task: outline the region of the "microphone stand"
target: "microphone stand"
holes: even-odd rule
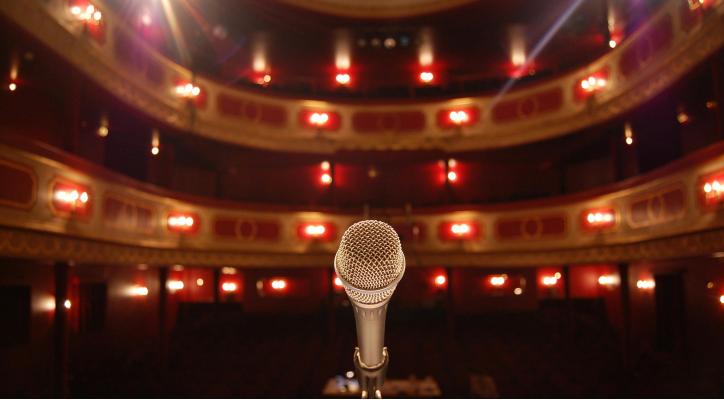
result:
[[[381,390],[389,363],[389,357],[387,347],[383,347],[382,354],[382,361],[378,364],[370,366],[364,364],[360,358],[360,352],[359,347],[356,347],[353,358],[355,367],[358,376],[361,389],[361,399],[368,399],[371,392],[375,399],[382,399]]]

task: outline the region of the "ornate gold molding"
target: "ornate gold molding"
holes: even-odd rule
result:
[[[67,3],[62,0],[50,0],[44,3],[32,1],[0,1],[0,11],[69,61],[98,84],[135,108],[164,123],[216,140],[248,146],[284,151],[328,153],[340,150],[392,150],[439,149],[457,151],[511,146],[560,136],[612,118],[645,102],[669,86],[688,71],[721,48],[724,43],[724,2],[718,1],[692,25],[682,26],[682,1],[670,0],[639,30],[610,52],[599,59],[568,74],[506,94],[497,104],[520,101],[519,105],[530,101],[537,102],[536,94],[557,89],[563,93],[561,106],[550,111],[502,122],[492,118],[494,96],[490,95],[416,104],[377,103],[373,105],[290,99],[264,95],[225,86],[203,77],[194,78],[196,83],[205,90],[206,106],[197,108],[174,95],[175,81],[180,78],[192,80],[193,72],[172,62],[148,46],[97,0],[104,12],[104,23],[109,37],[102,43],[93,42],[67,15]],[[424,129],[402,135],[381,131],[374,135],[355,131],[352,121],[356,115],[378,111],[419,112],[425,116]],[[627,76],[622,73],[620,63],[627,53],[650,42],[648,35],[663,23],[671,32],[670,41],[645,60],[645,67]],[[299,125],[298,116],[300,111],[309,107],[332,112],[339,116],[341,123],[338,130],[318,134]],[[473,125],[451,130],[436,124],[439,111],[457,107],[474,107],[482,112]],[[604,68],[610,71],[608,88],[584,101],[577,100],[572,91],[579,79]],[[115,48],[122,36],[144,59],[163,73],[160,82],[153,81],[143,72],[120,59]],[[256,112],[256,118],[221,113],[218,102],[224,97],[231,98]],[[267,124],[257,117],[262,106],[284,111],[285,118]]]
[[[346,17],[361,18],[376,18],[378,19],[411,17],[446,10],[473,2],[475,0],[281,0],[284,2],[298,7],[320,12]]]
[[[330,251],[319,253],[269,253],[250,251],[212,251],[147,248],[31,231],[0,227],[0,254],[7,257],[71,261],[89,263],[171,265],[211,266],[230,265],[241,267],[316,267],[329,268],[332,264],[334,253]],[[711,231],[704,231],[634,243],[615,245],[605,245],[575,249],[556,249],[523,251],[509,251],[484,253],[459,250],[439,253],[421,252],[405,249],[408,266],[416,267],[441,265],[457,267],[519,267],[595,263],[610,263],[673,259],[700,256],[710,256],[724,248],[724,228]]]

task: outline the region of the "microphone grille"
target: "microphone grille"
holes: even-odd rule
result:
[[[374,220],[364,220],[356,223],[349,227],[343,236],[338,250],[335,257],[335,268],[345,287],[346,292],[352,300],[367,304],[374,304],[387,299],[394,290],[405,269],[405,261],[398,235],[391,226],[383,222]]]

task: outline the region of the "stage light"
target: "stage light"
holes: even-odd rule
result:
[[[604,78],[592,75],[580,81],[580,86],[585,92],[589,92],[599,91],[603,89],[607,86],[607,80]]]
[[[434,281],[435,285],[438,287],[443,287],[446,285],[447,281],[447,279],[445,275],[443,274],[439,274],[435,276]]]
[[[617,46],[617,42],[613,39],[611,39],[608,44],[611,49],[615,48]]]
[[[160,150],[160,134],[158,130],[157,129],[153,129],[151,135],[151,154],[155,156],[159,154]]]
[[[625,142],[628,145],[632,145],[634,141],[633,136],[633,131],[630,123],[626,122],[624,126],[624,130]]]
[[[238,287],[236,283],[232,282],[225,282],[223,283],[222,284],[222,291],[229,293],[238,291]]]
[[[204,279],[200,278],[197,278],[196,283],[196,285],[200,287],[204,286],[205,282]]]
[[[636,285],[637,288],[643,290],[649,290],[655,288],[655,281],[652,279],[647,279],[645,280],[637,280]]]
[[[271,288],[278,291],[284,290],[287,286],[287,284],[286,280],[282,279],[275,279],[271,281]]]
[[[724,295],[721,295],[719,298],[719,300],[720,304],[724,304]]]
[[[175,212],[169,214],[167,221],[167,226],[169,231],[182,233],[195,232],[197,227],[197,217],[191,214]]]
[[[619,280],[617,276],[613,275],[602,275],[598,277],[598,284],[602,286],[613,286],[618,284]]]
[[[325,226],[321,224],[310,224],[306,226],[305,225],[304,232],[306,236],[316,238],[314,237],[319,237],[325,234],[326,230]]]
[[[324,112],[315,112],[310,114],[308,121],[311,125],[319,127],[323,127],[323,126],[327,125],[330,119],[329,114]]]
[[[499,287],[504,286],[507,281],[507,275],[494,275],[489,277],[488,281],[492,286]]]
[[[171,292],[176,291],[184,289],[185,285],[183,281],[179,280],[171,280],[167,282],[167,287]]]
[[[333,180],[332,176],[328,173],[323,173],[320,177],[320,179],[321,183],[325,185],[329,185],[331,184]]]
[[[449,182],[453,182],[457,181],[458,177],[457,173],[454,171],[449,171],[447,174],[447,179]]]
[[[183,84],[176,85],[175,91],[178,96],[184,98],[194,98],[200,95],[201,91],[199,87],[194,85],[191,83],[187,83]]]
[[[594,209],[586,210],[582,213],[585,217],[582,223],[584,229],[591,230],[599,230],[613,227],[616,223],[615,212],[612,208],[605,208],[603,209]]]
[[[17,84],[13,82],[11,82],[10,84],[9,82],[8,88],[11,92],[15,91],[17,88]]]
[[[453,235],[460,237],[467,236],[471,234],[472,230],[471,226],[469,224],[465,223],[455,223],[451,225],[450,230]]]
[[[336,82],[341,85],[347,85],[350,83],[351,79],[350,75],[347,73],[338,73],[335,78]]]
[[[424,71],[419,74],[419,80],[423,83],[430,83],[432,82],[434,78],[434,74],[432,72],[428,71]]]
[[[338,288],[343,288],[343,284],[340,278],[336,276],[335,275],[333,282],[334,286]]]
[[[144,286],[137,285],[130,288],[130,292],[131,296],[141,297],[146,296],[149,294],[149,289],[145,286]]]
[[[514,289],[513,292],[516,296],[519,295],[521,295],[523,292],[522,288],[518,287]]]
[[[559,278],[554,275],[555,276],[543,276],[542,280],[542,284],[545,286],[549,287],[557,285]]]
[[[469,115],[466,111],[462,110],[458,110],[456,111],[450,111],[448,115],[449,120],[454,124],[459,126],[468,123],[470,119]]]
[[[65,309],[71,309],[72,304],[70,300],[68,299],[66,299],[63,304]]]

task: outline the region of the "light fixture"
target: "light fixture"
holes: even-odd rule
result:
[[[100,137],[107,137],[109,133],[109,123],[108,119],[106,115],[101,115],[99,126],[97,130],[97,135]]]
[[[204,286],[205,282],[204,279],[200,278],[197,278],[196,281],[196,285],[200,287]]]
[[[8,89],[12,92],[14,92],[17,88],[17,84],[14,82],[10,82],[8,85]]]
[[[319,127],[323,127],[327,125],[330,120],[329,114],[325,112],[314,112],[309,115],[308,120],[309,124],[313,126]]]
[[[63,304],[64,308],[67,309],[71,309],[72,304],[70,300],[68,299],[66,299]]]
[[[351,80],[349,73],[338,73],[335,77],[336,82],[340,85],[341,85],[345,86],[349,84]]]
[[[495,287],[499,287],[504,286],[508,279],[507,275],[493,275],[488,278],[488,282],[493,286]]]
[[[582,222],[583,228],[589,230],[599,230],[614,227],[616,223],[615,212],[613,208],[599,208],[595,209],[583,210],[584,218]]]
[[[179,280],[171,280],[167,282],[167,287],[171,292],[176,291],[184,289],[185,285],[183,281]]]
[[[446,278],[445,274],[439,273],[441,274],[437,274],[434,278],[434,282],[437,287],[443,287],[445,286],[447,282],[447,276]]]
[[[160,150],[160,134],[158,130],[154,128],[152,131],[151,140],[151,154],[155,156],[159,154]]]
[[[588,77],[581,80],[579,84],[582,90],[589,93],[602,90],[606,87],[608,82],[605,78],[601,77],[596,77],[594,74]]]
[[[270,284],[272,289],[279,291],[284,290],[287,286],[287,281],[284,279],[273,279]]]
[[[326,185],[330,185],[332,183],[333,179],[331,175],[329,173],[325,172],[320,176],[320,180],[322,184]]]
[[[679,124],[683,125],[689,122],[690,121],[690,117],[688,113],[686,112],[685,107],[681,105],[677,107],[677,113],[676,118],[679,123]]]
[[[238,290],[238,286],[236,283],[232,282],[226,282],[222,283],[222,291],[229,293],[234,292],[236,292]]]
[[[200,95],[201,89],[197,86],[191,83],[183,83],[176,86],[175,91],[178,96],[184,98],[194,98]]]
[[[131,296],[141,297],[146,296],[149,294],[149,288],[145,286],[137,285],[130,288],[130,292]]]
[[[169,231],[173,232],[184,233],[188,233],[195,232],[198,228],[198,218],[195,214],[176,212],[172,212],[168,214],[167,222],[167,226]]]
[[[334,286],[338,288],[342,288],[343,286],[343,284],[341,280],[338,276],[335,276],[333,280],[333,282]]]
[[[466,236],[470,234],[471,234],[472,230],[471,226],[467,223],[455,223],[451,225],[450,230],[453,235],[458,236]]]
[[[434,80],[434,76],[433,72],[429,71],[424,71],[419,73],[419,80],[423,83],[427,84],[432,82]]]
[[[89,3],[85,5],[75,5],[70,8],[70,12],[77,20],[85,22],[91,22],[97,24],[102,20],[102,12],[96,8],[93,4]]]
[[[613,286],[618,284],[619,280],[617,276],[613,275],[602,275],[598,277],[598,284],[602,286]]]
[[[314,238],[319,237],[325,234],[326,230],[325,226],[322,224],[309,224],[304,227],[304,232],[306,236]]]
[[[557,285],[558,282],[560,278],[560,274],[556,273],[555,275],[549,276],[543,276],[542,280],[542,284],[545,286],[550,287]]]
[[[608,43],[609,47],[612,49],[616,47],[617,45],[617,44],[616,40],[612,39],[610,39]]]
[[[625,142],[628,145],[632,145],[634,141],[633,136],[633,131],[630,122],[626,122],[624,126],[624,130]]]
[[[643,280],[637,280],[636,285],[637,288],[643,290],[649,290],[655,288],[655,281],[652,279],[645,279]]]
[[[454,110],[449,112],[448,117],[450,121],[451,122],[456,125],[460,126],[465,124],[469,122],[470,118],[469,114],[464,110]]]

